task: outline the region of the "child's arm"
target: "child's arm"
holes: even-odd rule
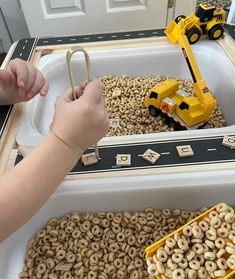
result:
[[[63,178],[79,159],[85,149],[94,144],[106,134],[108,127],[108,117],[104,105],[102,93],[103,86],[97,81],[93,81],[86,86],[83,93],[81,86],[77,91],[78,99],[72,102],[72,97],[71,90],[66,92],[65,94],[57,99],[52,131],[40,145],[14,168],[3,175],[0,179],[0,242],[8,236],[25,223],[28,219],[34,215],[55,190]]]
[[[13,104],[18,102],[27,101],[33,98],[38,92],[42,96],[46,96],[48,89],[48,84],[40,71],[29,62],[26,62],[20,59],[13,59],[9,64],[8,68],[4,70],[0,70],[0,105],[4,105]]]

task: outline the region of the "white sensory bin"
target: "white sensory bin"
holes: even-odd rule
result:
[[[87,179],[64,181],[48,201],[35,216],[8,239],[0,245],[0,278],[9,279],[16,279],[22,268],[27,243],[37,231],[45,225],[50,218],[60,216],[72,211],[123,211],[127,210],[134,211],[142,210],[147,207],[162,208],[175,208],[193,210],[203,206],[212,206],[220,202],[225,202],[235,207],[234,195],[235,191],[235,170],[206,171],[206,165],[205,170],[200,172],[141,176]],[[94,76],[99,77],[105,75],[121,76],[125,74],[131,76],[154,75],[164,75],[186,79],[191,79],[189,71],[179,47],[166,42],[165,44],[148,47],[142,47],[96,51],[89,51]],[[208,83],[210,89],[216,97],[227,121],[228,127],[224,128],[142,135],[115,137],[105,137],[102,142],[122,141],[128,139],[155,139],[198,136],[205,135],[231,134],[235,132],[235,68],[218,43],[209,41],[201,41],[192,47],[203,76]],[[18,143],[23,145],[34,146],[40,143],[47,133],[53,116],[55,99],[70,85],[65,58],[65,54],[54,54],[43,57],[40,61],[39,67],[49,81],[50,87],[49,94],[44,98],[39,96],[27,104],[17,138]],[[73,58],[74,76],[78,84],[86,78],[84,59],[82,54],[75,54]]]
[[[155,46],[100,50],[92,51],[88,51],[94,77],[100,77],[106,75],[121,76],[125,75],[132,76],[159,75],[192,80],[191,76],[181,50],[178,45],[173,45],[166,40],[164,42]],[[182,131],[143,135],[123,136],[118,137],[119,142],[126,139],[145,139],[152,138],[156,139],[165,138],[174,138],[179,136],[195,136],[217,134],[232,134],[235,130],[235,71],[235,67],[222,48],[218,43],[206,40],[202,40],[192,47],[194,53],[203,77],[207,81],[209,88],[216,98],[227,122],[227,128],[193,130],[195,131]],[[63,93],[70,85],[66,61],[65,57],[66,53],[49,54],[42,57],[39,63],[39,68],[49,82],[50,89],[48,94],[45,98],[38,96],[28,103],[19,130],[17,137],[17,142],[22,145],[33,146],[38,145],[47,134],[54,114],[54,104],[57,96]],[[72,67],[75,84],[79,84],[86,79],[86,71],[84,57],[82,53],[77,53],[72,58]],[[117,137],[106,137],[101,141],[108,142],[117,141]]]

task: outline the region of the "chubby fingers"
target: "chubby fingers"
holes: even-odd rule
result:
[[[75,86],[74,91],[75,89],[76,99],[79,99],[83,94],[84,90],[88,83],[89,82],[86,81],[82,82],[79,86]],[[63,94],[62,97],[68,102],[72,101],[74,100],[73,95],[72,88],[68,88]]]
[[[9,65],[9,71],[15,74],[17,86],[23,90],[25,91],[26,82],[29,72],[26,62],[21,60],[22,59],[15,58],[17,59],[12,60]]]
[[[36,75],[32,85],[31,88],[28,89],[28,91],[26,91],[27,96],[30,98],[34,97],[35,95],[39,93],[41,96],[45,96],[47,94],[49,86],[47,81],[45,79],[41,72],[37,70],[36,73]]]
[[[104,86],[103,85],[100,81],[96,80],[94,80],[91,82],[85,87],[84,92],[82,97],[85,99],[86,97],[87,101],[88,101],[92,103],[97,103],[103,102],[103,90]]]
[[[24,95],[25,95],[29,98],[31,98],[37,94],[39,93],[43,96],[47,94],[48,90],[48,84],[41,72],[29,62],[26,62],[20,59],[15,59],[9,63],[9,71],[10,71],[15,74],[16,78],[16,82],[19,89],[19,94],[23,96]]]

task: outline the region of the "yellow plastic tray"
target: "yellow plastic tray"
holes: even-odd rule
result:
[[[201,214],[189,222],[179,228],[173,232],[156,242],[149,246],[145,249],[146,255],[146,259],[147,259],[153,256],[158,248],[159,248],[164,244],[167,239],[173,236],[177,233],[181,234],[184,228],[185,227],[191,224],[196,221],[200,221],[206,217],[211,211],[215,210],[215,209],[217,205],[216,205]],[[235,270],[228,269],[227,273],[225,276],[221,277],[216,277],[219,279],[227,279],[231,277],[231,276],[235,274]],[[155,277],[158,279],[162,279],[162,277],[163,276],[159,275]]]

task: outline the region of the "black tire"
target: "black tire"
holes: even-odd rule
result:
[[[199,29],[195,27],[193,28],[192,28],[186,31],[185,34],[187,37],[190,44],[194,44],[200,39],[201,35],[201,33]]]
[[[210,40],[216,40],[218,39],[223,35],[224,31],[223,27],[221,25],[217,24],[215,25],[209,30],[208,31],[208,36]]]
[[[175,18],[175,22],[178,24],[180,20],[186,18],[186,16],[184,15],[180,15]]]
[[[153,106],[149,106],[149,111],[151,115],[155,117],[159,115],[159,109],[157,109],[157,108]]]

